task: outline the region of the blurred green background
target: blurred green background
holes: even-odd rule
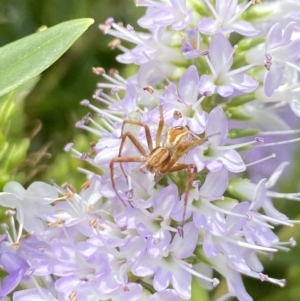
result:
[[[116,51],[111,51],[107,45],[112,38],[102,35],[97,26],[111,16],[118,21],[135,26],[137,18],[144,13],[142,8],[136,9],[133,0],[0,0],[0,47],[35,32],[41,25],[52,26],[65,21],[77,18],[94,18],[95,22],[62,58],[43,73],[38,83],[25,98],[12,107],[11,113],[6,115],[3,133],[10,133],[10,147],[16,150],[22,149],[25,160],[20,153],[17,161],[9,168],[11,178],[22,182],[25,186],[37,179],[47,181],[53,178],[60,184],[67,181],[78,187],[84,180],[84,176],[80,177],[74,171],[82,163],[71,158],[71,155],[63,152],[64,145],[70,141],[75,141],[77,148],[83,151],[88,151],[89,143],[96,137],[91,137],[87,133],[75,128],[74,124],[87,112],[86,108],[80,106],[79,102],[86,98],[91,99],[98,79],[91,71],[92,66],[101,66],[107,69],[114,67],[124,71],[124,66],[119,65],[115,60]],[[279,288],[274,285],[256,280],[245,278],[245,285],[255,301],[300,301],[300,249],[297,245],[289,252],[278,252],[273,260],[261,257],[266,268],[265,273],[271,277],[287,279],[287,284],[285,288]],[[276,204],[278,208],[293,219],[299,218],[300,207],[299,203],[283,200],[279,200]],[[281,239],[286,241],[292,236],[299,240],[300,225],[293,228],[279,228],[278,233]],[[282,191],[298,191],[299,173],[295,167],[295,175],[287,180],[287,184],[282,187]],[[223,281],[216,290],[216,295],[227,289]],[[2,112],[12,104],[8,102],[5,107],[2,102]],[[9,179],[3,178],[0,182],[1,186]]]
[[[31,141],[29,154],[34,154],[34,157],[42,157],[39,163],[35,165],[35,176],[16,178],[26,184],[37,178],[47,180],[54,177],[58,183],[63,181],[76,182],[82,182],[83,178],[77,179],[66,176],[72,174],[69,168],[74,168],[81,163],[68,160],[69,154],[65,156],[60,155],[66,143],[74,140],[76,134],[76,147],[86,152],[91,138],[88,139],[86,132],[76,129],[74,125],[79,119],[89,111],[78,103],[85,98],[91,99],[98,79],[91,71],[92,66],[102,66],[107,70],[113,68],[121,69],[125,67],[116,62],[115,57],[118,51],[111,51],[107,45],[112,38],[101,33],[97,26],[111,16],[116,20],[127,24],[135,21],[139,14],[143,13],[142,9],[136,10],[133,0],[86,0],[82,1],[70,0],[51,0],[47,1],[33,0],[0,0],[0,46],[4,45],[33,33],[40,27],[45,25],[49,27],[65,21],[80,18],[92,18],[96,21],[83,36],[54,64],[42,74],[38,83],[26,98],[24,108],[24,123],[20,125],[25,136],[29,136],[41,126],[40,130]],[[53,161],[59,161],[60,170],[50,168]],[[22,166],[18,166],[20,171]]]

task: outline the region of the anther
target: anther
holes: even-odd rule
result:
[[[155,90],[154,89],[152,86],[146,86],[142,89],[150,93],[151,94],[153,94]]]
[[[84,160],[88,159],[88,154],[86,153],[82,153],[80,157],[80,159]]]
[[[252,219],[252,214],[249,212],[247,212],[246,215],[248,221],[251,221]]]
[[[255,137],[255,141],[259,143],[264,143],[264,139],[261,137]]]
[[[73,193],[77,192],[76,191],[76,189],[69,183],[67,182],[63,184],[62,187],[65,191],[69,190],[70,191]]]
[[[109,48],[113,50],[117,48],[121,43],[121,40],[117,38],[114,39],[108,43]]]
[[[203,94],[203,96],[207,97],[212,96],[213,93],[210,91],[205,91]]]
[[[192,187],[197,188],[201,186],[201,181],[197,180],[196,180],[192,182]]]
[[[90,219],[89,225],[94,228],[97,229],[99,225],[99,223],[97,219],[92,219],[91,221]]]
[[[82,120],[84,123],[85,124],[89,123],[90,119],[92,116],[92,115],[89,111],[89,113],[84,116],[83,116]]]
[[[7,216],[11,216],[9,217],[14,216],[16,215],[16,211],[14,210],[10,210],[12,209],[5,211],[5,215]]]
[[[156,245],[160,243],[162,241],[160,240],[162,239],[158,238],[154,240],[154,244]]]
[[[215,278],[213,278],[213,284],[212,282],[213,287],[214,287],[218,286],[220,282],[219,279]]]
[[[33,274],[35,270],[33,268],[29,268],[25,273],[24,275],[25,277],[29,277]]]
[[[183,238],[184,236],[184,234],[182,226],[178,226],[177,230],[179,235],[179,236]]]
[[[105,69],[101,67],[92,67],[92,72],[97,75],[101,75],[105,74]]]
[[[155,173],[154,178],[155,182],[158,182],[162,177],[163,176],[162,173],[160,173],[159,171]]]
[[[268,277],[269,279],[268,275],[261,273],[259,273],[259,276],[262,282],[268,281]]]
[[[127,25],[126,27],[128,31],[134,31],[134,27],[132,25],[128,24]]]
[[[87,181],[83,183],[81,187],[83,188],[81,189],[87,190],[89,187],[90,189],[90,187],[92,183],[92,181],[91,180],[87,180]]]
[[[85,122],[83,120],[79,120],[81,121],[76,122],[75,126],[77,127],[75,128],[80,128],[84,126]]]
[[[83,100],[79,103],[83,106],[89,106],[90,105],[90,101],[86,99]]]
[[[111,28],[111,26],[106,24],[101,24],[100,23],[99,28],[102,32],[102,33],[106,35],[109,31]]]
[[[173,114],[174,119],[177,120],[181,118],[182,118],[182,113],[180,111],[176,110],[175,110]]]
[[[118,93],[120,90],[120,88],[118,87],[113,87],[111,90],[111,94],[113,94],[113,95]]]
[[[68,296],[70,301],[77,301],[77,296],[76,292],[73,291],[69,296]]]
[[[126,231],[127,229],[127,225],[123,225],[118,227],[120,230],[121,231]]]
[[[294,237],[290,238],[289,242],[292,247],[296,246],[296,242],[294,238],[292,238]]]
[[[111,17],[107,19],[106,18],[105,24],[108,25],[112,25],[114,23],[114,19]]]
[[[119,74],[119,71],[117,69],[113,68],[109,70],[109,75],[112,77],[114,77]]]
[[[129,189],[131,190],[126,191],[125,195],[126,194],[127,199],[132,199],[133,197],[133,189]]]

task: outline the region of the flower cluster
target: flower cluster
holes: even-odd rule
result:
[[[92,146],[92,153],[79,153],[70,142],[64,149],[99,169],[99,174],[88,170],[80,170],[88,176],[79,193],[71,184],[58,185],[35,182],[25,190],[19,183],[9,182],[0,195],[0,205],[7,207],[7,224],[3,224],[0,239],[0,267],[7,273],[0,286],[0,300],[25,301],[29,300],[66,301],[124,300],[159,301],[191,300],[193,288],[210,290],[219,284],[221,279],[214,277],[214,270],[227,281],[228,292],[217,300],[222,301],[234,296],[240,301],[252,301],[242,282],[242,274],[284,287],[286,280],[272,278],[265,274],[257,254],[269,255],[296,244],[292,238],[287,242],[280,242],[273,230],[275,225],[291,226],[295,223],[273,206],[272,197],[300,201],[300,193],[284,194],[271,190],[280,178],[292,154],[292,148],[287,149],[281,146],[300,139],[277,139],[287,135],[294,135],[298,132],[292,129],[300,115],[299,91],[300,25],[299,20],[300,2],[296,0],[275,1],[257,4],[258,1],[216,0],[214,5],[208,0],[137,0],[137,5],[147,7],[146,13],[137,23],[148,32],[138,32],[130,25],[125,26],[110,19],[100,26],[101,31],[114,37],[110,46],[123,52],[116,57],[119,62],[138,65],[138,72],[126,80],[115,69],[107,74],[101,67],[93,68],[93,72],[102,77],[93,98],[100,103],[99,107],[86,99],[80,103],[94,112],[86,115],[75,125],[99,136],[99,141]],[[122,41],[130,42],[135,45],[131,48],[122,45]],[[242,178],[247,170],[250,179]]]

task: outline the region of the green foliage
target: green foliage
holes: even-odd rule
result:
[[[36,77],[14,90],[0,98],[0,173],[0,189],[2,190],[7,181],[18,179],[17,180],[22,182],[26,175],[20,171],[20,165],[23,163],[27,156],[27,152],[31,143],[28,138],[23,138],[26,136],[24,132],[24,121],[25,119],[23,109],[23,103],[25,98],[37,82],[38,78]]]
[[[192,296],[191,301],[197,301],[199,300],[204,301],[209,301],[209,297],[207,289],[203,288],[200,284],[196,277],[193,277],[192,280]]]
[[[0,48],[0,96],[5,94],[39,74],[46,69],[56,61],[94,21],[91,19],[79,19],[62,23],[43,31],[31,35]]]

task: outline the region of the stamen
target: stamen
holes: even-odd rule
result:
[[[225,23],[229,24],[233,22],[239,18],[250,6],[255,4],[256,2],[256,0],[250,0],[252,1],[247,1],[249,2],[245,4],[247,5],[243,5],[245,6],[243,7],[228,21]]]
[[[11,210],[7,210],[6,213],[7,216],[9,216],[9,220],[10,220],[11,227],[10,227],[13,233],[12,232],[14,240],[15,241],[19,241],[15,239],[17,238],[16,227],[14,217],[16,213],[16,212]],[[14,213],[12,214],[10,214],[9,211],[12,212]]]
[[[257,245],[255,245],[245,242],[229,238],[230,237],[223,236],[223,239],[234,244],[239,246],[242,247],[255,250],[259,250],[269,252],[277,252],[278,250],[274,248],[270,248]]]
[[[241,73],[242,72],[246,71],[253,68],[254,67],[255,67],[259,65],[258,63],[254,63],[247,65],[231,71],[227,73],[227,76],[230,76]]]
[[[196,103],[193,104],[195,105],[192,105],[192,110],[195,110],[199,105],[206,97],[208,95],[204,95],[199,99],[198,99]]]
[[[204,203],[206,204],[206,206],[213,208],[213,210],[217,211],[221,213],[225,213],[224,214],[238,217],[242,217],[242,218],[246,216],[244,214],[240,214],[235,212],[224,209],[215,205],[211,202],[207,201],[209,202]],[[209,199],[209,197],[205,197],[201,196],[198,198],[202,199],[204,198]]]
[[[112,25],[114,22],[114,18],[110,17],[111,18],[107,18],[107,20],[105,22],[106,25]]]
[[[278,219],[274,218],[261,214],[260,213],[260,218],[270,222],[275,222],[273,223],[285,225],[291,227],[293,227],[293,225],[292,221],[285,221]]]
[[[142,89],[150,93],[151,94],[153,94],[155,90],[154,89],[152,86],[146,86]]]
[[[263,162],[266,161],[270,159],[272,159],[276,157],[276,154],[275,153],[271,154],[271,155],[261,159],[253,162],[251,163],[246,164],[246,168],[247,167]]]
[[[219,16],[214,7],[209,0],[204,0],[204,1],[211,11],[214,16],[216,20],[219,20]]]
[[[296,65],[288,61],[286,61],[280,60],[276,58],[277,63],[278,62],[281,62],[282,64],[287,65],[291,67],[297,71],[300,72],[300,67],[299,67]]]
[[[296,142],[300,141],[300,138],[296,138],[294,139],[286,140],[278,142],[269,143],[255,146],[256,148],[261,147],[273,146],[278,145],[282,145]]]
[[[262,141],[260,140],[258,136],[256,139],[255,137],[255,140],[243,143],[232,145],[221,146],[217,146],[216,148],[222,150],[227,150],[234,149],[246,146],[260,142]]]
[[[121,43],[121,40],[119,38],[115,38],[109,42],[108,47],[113,50],[117,48]]]
[[[67,152],[69,152],[73,147],[74,143],[70,142],[69,143],[68,142],[64,148],[64,151]]]
[[[134,192],[133,194],[133,189],[132,188],[130,189],[129,190],[125,192],[125,194],[127,198],[127,199],[131,200],[133,198]]]
[[[137,34],[133,31],[129,31],[123,27],[121,27],[115,23],[114,22],[111,26],[119,32],[124,34],[124,36],[128,38],[125,40],[129,40],[127,41],[132,42],[138,45],[143,44],[144,44],[144,41],[139,38]]]
[[[100,113],[105,116],[109,119],[114,120],[112,121],[122,122],[122,119],[112,114],[111,115],[108,111],[110,110],[102,110],[95,106],[91,104],[89,104],[88,107],[95,111],[95,112]],[[117,112],[113,111],[111,112],[115,113]]]
[[[174,256],[173,258],[175,262],[185,270],[195,276],[199,278],[207,281],[212,283],[214,287],[218,285],[220,283],[219,279],[215,278],[211,278],[207,277],[196,271],[191,268],[189,264]]]
[[[205,56],[206,61],[212,73],[214,78],[217,78],[218,76],[215,69],[214,68],[208,56]],[[208,0],[204,0],[206,1]]]
[[[126,28],[128,31],[134,31],[134,27],[132,25],[128,24],[127,23]]]
[[[101,67],[92,67],[92,72],[97,75],[103,75],[105,73],[105,69]]]
[[[300,133],[300,130],[286,130],[282,131],[264,131],[260,132],[260,135],[281,135],[296,134]]]
[[[228,64],[230,59],[234,58],[233,57],[234,52],[235,52],[238,47],[238,45],[235,45],[232,50],[232,51],[229,56],[228,56],[226,61],[224,63],[222,67],[219,71],[219,74],[217,75],[221,75],[224,71],[224,70]],[[236,71],[235,69],[234,71]],[[229,75],[229,72],[228,73]]]
[[[299,194],[293,193],[295,194],[287,193],[282,193],[270,191],[268,189],[267,193],[267,197],[268,196],[275,198],[284,198],[292,200],[300,201],[300,199]]]
[[[162,71],[158,63],[159,62],[154,61],[153,59],[149,57],[147,53],[143,52],[143,55],[150,61],[148,62],[152,62],[155,66],[163,76],[165,80],[169,83],[170,83],[170,81],[166,74]]]

